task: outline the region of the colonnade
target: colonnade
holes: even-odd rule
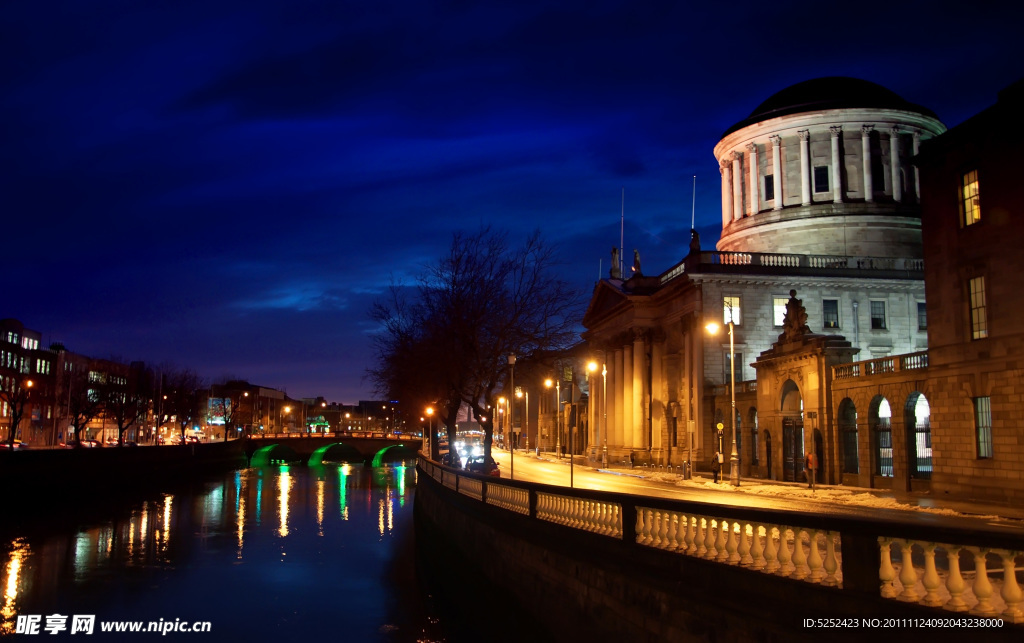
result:
[[[770,176],[772,196],[771,210],[782,210],[786,197],[799,189],[801,207],[812,205],[811,129],[795,130],[795,135],[799,138],[800,180],[799,186],[787,185],[782,159],[782,136],[778,134],[767,135],[764,141],[752,141],[744,145],[746,152],[734,150],[719,160],[722,179],[722,222],[724,226],[761,211],[761,178]],[[892,200],[897,203],[903,202],[904,191],[910,192],[911,186],[904,186],[902,176],[903,169],[900,159],[900,135],[906,131],[913,135],[913,155],[918,155],[922,132],[915,130],[909,131],[897,125],[888,124],[878,129],[888,135],[889,144],[888,165]],[[843,180],[844,149],[848,141],[843,140],[843,125],[828,126],[830,136],[829,201],[842,204],[848,189],[847,181]],[[877,125],[865,124],[861,126],[860,154],[862,161],[861,176],[864,202],[874,202],[878,192],[883,190],[882,186],[874,186],[872,164],[877,154],[872,153],[871,136]],[[771,165],[765,164],[765,172],[759,171],[758,150],[771,148]],[[914,166],[913,198],[918,200],[920,192],[919,170]],[[743,183],[744,171],[747,176],[745,195]]]

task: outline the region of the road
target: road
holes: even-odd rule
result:
[[[905,521],[909,518],[920,523],[941,526],[990,526],[1024,533],[1024,520],[998,514],[972,515],[944,508],[936,501],[931,508],[898,502],[885,494],[873,494],[865,490],[833,487],[821,488],[813,492],[800,485],[784,485],[744,482],[739,491],[724,483],[719,491],[712,482],[698,477],[679,486],[677,477],[663,474],[644,475],[642,470],[600,470],[577,464],[572,468],[572,482],[576,488],[641,495],[670,499],[691,500],[721,505],[823,513],[829,515]],[[508,451],[496,449],[491,453],[501,468],[502,478],[508,478],[512,472],[516,480],[568,487],[570,483],[570,467],[567,459],[557,460],[552,453],[539,456],[517,451],[513,462]],[[991,507],[977,507],[982,511],[999,511]]]

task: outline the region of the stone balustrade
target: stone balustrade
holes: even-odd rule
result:
[[[891,356],[833,366],[833,379],[838,380],[892,373],[904,371],[926,369],[928,365],[928,355],[927,351]]]
[[[1009,624],[1024,624],[1024,598],[1016,576],[1024,568],[1024,535],[1019,527],[980,527],[974,522],[957,526],[934,526],[914,520],[875,519],[666,499],[494,479],[445,467],[421,458],[418,469],[433,479],[467,497],[534,519],[651,549],[844,591],[867,592],[896,603],[909,603],[936,610],[936,614],[964,612],[981,617],[998,618]]]

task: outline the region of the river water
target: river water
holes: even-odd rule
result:
[[[423,572],[425,552],[415,546],[413,504],[416,475],[415,462],[396,462],[378,468],[341,463],[313,467],[288,465],[243,469],[138,497],[107,502],[98,491],[94,506],[55,511],[40,518],[9,520],[0,525],[0,635],[26,629],[35,616],[39,634],[47,636],[48,617],[65,617],[63,635],[68,636],[77,616],[93,616],[94,637],[140,641],[146,634],[103,634],[102,623],[151,621],[181,639],[184,627],[208,628],[210,633],[188,634],[209,640],[287,640],[320,635],[344,641],[468,641],[496,637],[481,635],[492,600],[501,600],[499,591],[475,587],[453,591],[439,578]],[[519,633],[504,631],[501,640],[517,640]]]

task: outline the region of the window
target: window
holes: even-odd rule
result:
[[[818,166],[813,168],[814,188],[815,193],[829,192],[829,168],[826,166]]]
[[[925,302],[917,302],[917,307],[918,329],[922,331],[927,329],[927,310]]]
[[[964,226],[968,226],[976,223],[980,221],[979,185],[978,180],[977,171],[973,170],[962,175],[961,184],[961,194],[960,205],[962,218]]]
[[[737,296],[725,296],[723,299],[723,308],[724,312],[723,319],[723,323],[727,325],[730,321],[735,325],[740,325],[740,298]]]
[[[970,306],[972,339],[981,339],[988,337],[986,303],[984,277],[976,277],[969,281]]]
[[[992,422],[991,417],[990,397],[979,397],[973,399],[976,429],[977,457],[981,459],[993,458],[993,449],[991,429]]]
[[[885,301],[870,301],[871,323],[871,328],[874,330],[882,330],[886,329],[886,320]]]
[[[743,355],[739,352],[735,352],[735,378],[736,382],[744,381],[743,374]],[[727,350],[724,354],[724,381],[730,384],[732,375],[730,371],[731,366],[730,359],[730,355]]]
[[[839,329],[839,311],[838,300],[832,299],[824,299],[822,303],[823,307],[823,328],[830,329]]]
[[[764,200],[774,200],[775,196],[774,191],[774,180],[772,174],[764,175]]]
[[[786,306],[788,302],[788,297],[773,297],[773,311],[774,327],[783,327],[786,313]]]

